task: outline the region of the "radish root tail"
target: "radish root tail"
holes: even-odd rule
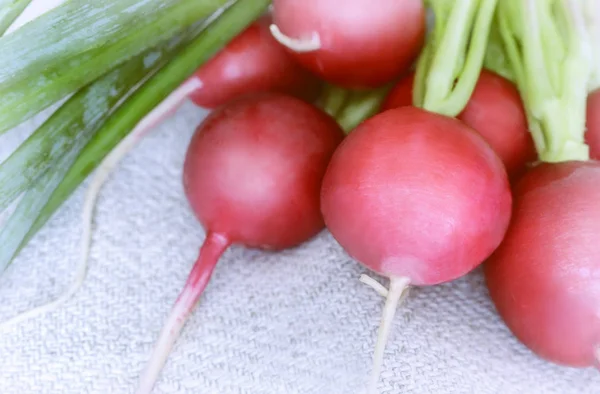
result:
[[[200,251],[199,256],[190,273],[183,289],[179,295],[162,329],[147,366],[141,377],[137,394],[149,394],[152,390],[169,355],[184,325],[207,285],[214,269],[220,257],[229,246],[230,242],[225,236],[209,232]]]
[[[382,315],[381,322],[378,330],[378,334],[373,357],[373,366],[370,380],[368,388],[368,394],[377,394],[377,386],[380,376],[383,364],[385,347],[390,333],[392,322],[403,295],[409,286],[410,280],[404,277],[392,277],[390,280],[390,287],[388,291],[386,300]]]
[[[378,282],[373,278],[365,274],[362,274],[359,279],[361,282],[373,288],[377,293],[378,294],[383,297],[387,297],[388,295],[388,289]]]
[[[73,282],[67,290],[56,300],[22,313],[0,324],[0,329],[5,329],[37,316],[50,312],[57,309],[72,298],[81,288],[85,279],[88,268],[88,259],[92,236],[93,211],[99,192],[113,170],[123,157],[151,130],[177,109],[186,98],[194,91],[202,87],[202,82],[197,78],[193,77],[184,83],[138,123],[131,133],[113,150],[105,158],[98,167],[94,174],[84,200],[82,215],[81,259]]]
[[[276,40],[282,45],[286,47],[295,52],[300,53],[312,52],[321,49],[321,43],[319,34],[317,32],[313,32],[310,39],[298,39],[290,37],[286,35],[281,31],[277,25],[271,23],[270,28],[271,33]]]

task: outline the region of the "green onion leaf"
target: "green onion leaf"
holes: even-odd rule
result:
[[[230,0],[69,0],[60,6],[44,14],[10,34],[0,38],[0,97],[0,133],[4,132],[86,85],[125,61],[170,38],[227,4]]]
[[[21,238],[20,245],[14,255],[34,236],[60,206],[103,159],[145,116],[191,75],[197,68],[203,64],[265,11],[270,2],[269,0],[238,0],[204,28],[202,32],[175,57],[158,72],[137,89],[111,116],[83,149],[50,196],[44,195],[45,206],[36,214],[29,212],[28,216],[36,218],[25,236],[15,235],[15,239]]]
[[[2,36],[6,31],[19,16],[29,4],[32,0],[0,0],[0,36]]]

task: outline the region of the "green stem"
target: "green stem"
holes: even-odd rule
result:
[[[19,16],[29,4],[33,0],[0,0],[0,36],[2,36]]]
[[[0,165],[0,212],[4,211],[13,199],[36,183],[39,177],[48,170],[56,166],[56,162],[69,151],[83,147],[119,104],[121,100],[129,94],[144,77],[154,72],[179,50],[182,45],[176,45],[175,39],[131,60],[77,92],[56,111]],[[145,59],[150,54],[157,60],[151,69]],[[189,34],[188,42],[195,35]]]
[[[179,54],[134,93],[111,117],[84,149],[53,193],[22,242],[21,247],[29,241],[68,197],[107,155],[135,126],[144,117],[192,74],[197,69],[264,12],[269,4],[270,0],[237,0],[235,4],[225,11],[215,20],[205,28],[201,34]]]
[[[417,69],[415,77],[414,104],[431,111],[451,116],[457,116],[465,107],[473,91],[483,65],[490,29],[498,0],[461,0],[450,2],[443,0],[431,0],[436,20],[433,31],[417,64]]]
[[[393,86],[394,85],[390,84],[380,88],[366,91],[358,91],[352,92],[348,100],[341,110],[335,116],[342,129],[348,134],[362,122],[378,112],[383,101]]]
[[[582,0],[584,3],[584,13],[586,17],[586,23],[592,49],[593,61],[592,70],[592,74],[588,91],[592,92],[600,88],[600,2],[597,0]]]
[[[30,22],[13,33],[0,38],[0,105],[0,133],[6,131],[89,83],[130,58],[174,36],[227,4],[231,0],[124,0],[80,1],[70,0]],[[153,57],[149,56],[147,60],[151,64]]]
[[[518,2],[501,2],[498,9],[503,40],[517,76],[517,84],[524,101],[532,134],[540,160],[548,162],[589,159],[589,149],[584,139],[587,94],[591,76],[593,59],[590,40],[586,28],[582,3],[578,0],[526,0]]]
[[[506,52],[503,44],[502,37],[496,12],[490,27],[490,32],[483,64],[483,68],[491,71],[515,83],[516,83],[516,79],[515,72],[511,66],[511,63]]]
[[[319,107],[320,107],[331,116],[336,117],[345,104],[349,97],[350,91],[346,89],[335,86],[330,84],[326,84],[321,95],[319,99]]]

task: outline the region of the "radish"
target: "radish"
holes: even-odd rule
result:
[[[410,68],[422,47],[426,30],[425,9],[422,0],[380,0],[375,4],[370,0],[354,0],[341,3],[337,0],[274,0],[272,9],[274,23],[271,28],[274,37],[291,52],[301,64],[328,82],[348,88],[371,88],[380,86],[401,75]]]
[[[199,86],[188,96],[198,106],[212,109],[224,104],[237,97],[262,91],[275,91],[292,95],[310,101],[316,99],[320,89],[321,83],[318,78],[299,65],[295,60],[273,37],[270,32],[269,27],[271,20],[271,16],[263,16],[230,42],[218,53],[205,64],[197,70],[192,78],[198,82]]]
[[[515,204],[514,219],[503,243],[485,265],[486,282],[491,296],[499,313],[515,335],[539,356],[556,363],[577,367],[593,366],[600,355],[600,244],[597,239],[600,232],[600,162],[571,161],[553,164],[545,163],[529,171],[519,182],[515,189]]]
[[[501,241],[510,220],[512,198],[506,172],[502,162],[480,135],[459,120],[414,107],[403,107],[385,111],[363,122],[350,134],[335,152],[324,178],[321,197],[321,207],[327,227],[334,237],[351,256],[376,273],[390,278],[390,285],[377,340],[370,390],[374,392],[380,373],[385,345],[399,300],[409,285],[423,286],[443,283],[465,275],[489,256]],[[386,293],[381,287],[373,285],[380,294]]]
[[[278,250],[298,245],[315,235],[325,227],[320,210],[320,186],[330,157],[345,135],[332,117],[312,105],[287,95],[273,93],[246,96],[216,110],[202,122],[191,140],[185,160],[183,181],[186,195],[195,214],[206,230],[206,237],[198,258],[185,284],[160,335],[149,364],[142,378],[138,393],[146,393],[150,391],[180,331],[207,284],[218,259],[232,243],[255,248]]]
[[[536,156],[535,148],[529,131],[524,107],[517,88],[513,83],[497,74],[484,69],[480,74],[474,89],[465,108],[456,117],[479,132],[501,158],[510,176],[514,179],[525,170],[527,164],[535,160]],[[414,73],[412,73],[400,81],[389,94],[382,106],[382,110],[401,106],[412,105]]]
[[[588,147],[585,142],[586,104],[592,68],[591,41],[585,27],[582,0],[570,0],[553,3],[528,0],[521,2],[499,2],[498,15],[505,46],[511,54],[512,65],[518,78],[518,86],[524,101],[537,152],[542,163],[527,172],[515,187],[513,219],[502,243],[486,263],[484,272],[491,299],[503,320],[518,339],[537,355],[556,364],[574,367],[597,366],[600,355],[600,252],[597,237],[600,227],[600,162],[589,160]],[[595,122],[592,117],[587,123],[593,127]],[[600,22],[600,14],[596,14],[596,23]]]

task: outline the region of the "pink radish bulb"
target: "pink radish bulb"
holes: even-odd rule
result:
[[[585,136],[586,143],[588,144],[591,158],[596,160],[600,160],[600,89],[591,93],[588,97],[587,103],[586,126],[587,128]]]
[[[198,259],[163,328],[150,362],[142,379],[139,393],[149,393],[179,333],[210,279],[213,270],[222,253],[232,244],[272,250],[288,248],[304,243],[324,228],[324,223],[320,210],[320,187],[328,163],[334,151],[344,137],[343,131],[331,117],[312,105],[293,97],[281,94],[272,93],[245,96],[213,111],[199,126],[190,143],[185,160],[183,180],[185,192],[193,211],[205,229],[207,234]]]
[[[525,171],[528,164],[536,160],[537,156],[532,138],[528,126],[525,110],[518,89],[511,81],[493,72],[483,69],[465,109],[456,117],[482,135],[502,160],[510,177],[515,179]],[[390,92],[382,105],[382,110],[404,106],[412,104],[412,86],[414,82],[414,71],[400,81]]]
[[[571,161],[552,164],[542,164],[533,168],[523,176],[514,188],[514,211],[512,221],[503,242],[484,266],[485,276],[490,295],[499,313],[515,336],[538,356],[558,364],[574,367],[595,366],[600,355],[600,245],[598,238],[600,227],[600,164],[594,161],[584,162]]]
[[[402,294],[409,285],[433,285],[453,280],[466,274],[488,257],[502,240],[510,219],[512,198],[506,172],[499,158],[479,134],[458,120],[414,107],[404,107],[386,111],[366,120],[349,135],[335,152],[323,181],[321,200],[322,210],[327,227],[334,237],[351,256],[376,273],[391,278],[374,356],[374,364],[370,392],[375,392],[391,322]]]
[[[327,81],[348,88],[370,88],[382,85],[401,75],[410,68],[423,46],[426,28],[426,12],[422,0],[380,0],[376,2],[369,0],[353,0],[349,1],[329,0],[273,0],[273,34],[296,58],[304,66]]]
[[[190,99],[198,106],[212,109],[225,104],[231,100],[246,94],[261,92],[277,92],[292,95],[307,101],[315,100],[320,91],[321,83],[318,78],[298,64],[295,60],[273,37],[270,32],[269,27],[271,20],[271,16],[263,16],[252,24],[230,42],[204,65],[197,70],[192,78],[200,81],[200,86],[190,94]]]

